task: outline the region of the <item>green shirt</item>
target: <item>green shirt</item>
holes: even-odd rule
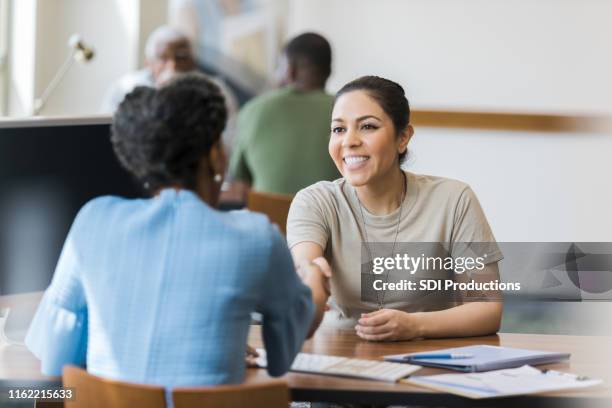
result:
[[[322,91],[300,92],[287,87],[266,93],[249,102],[239,113],[237,127],[237,142],[231,158],[229,172],[233,179],[249,182],[254,190],[265,192],[285,194],[294,194],[301,189],[322,180],[333,180],[341,177],[328,152],[328,146],[330,131],[330,121],[333,97]]]

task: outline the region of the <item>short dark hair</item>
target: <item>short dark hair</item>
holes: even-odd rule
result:
[[[391,119],[394,125],[397,135],[406,130],[410,122],[410,107],[404,91],[403,87],[397,83],[387,79],[376,76],[363,76],[352,81],[344,85],[336,94],[334,101],[334,105],[340,96],[349,92],[359,90],[363,90],[376,101],[383,110]],[[407,156],[407,150],[399,154],[399,163],[402,164],[405,160]]]
[[[178,185],[184,188],[195,189],[198,167],[202,159],[219,140],[226,123],[227,113],[224,99],[218,87],[203,75],[194,73],[180,75],[158,90],[147,87],[138,87],[126,96],[113,117],[111,139],[114,150],[121,164],[151,191],[170,185]]]
[[[293,37],[285,47],[285,54],[290,62],[299,63],[305,62],[311,65],[321,79],[325,80],[330,76],[331,72],[332,53],[330,44],[322,35],[310,32]]]

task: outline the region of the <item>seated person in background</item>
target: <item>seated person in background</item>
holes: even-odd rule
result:
[[[157,87],[163,84],[178,74],[192,72],[197,70],[196,61],[191,44],[187,36],[175,28],[167,26],[161,26],[154,30],[148,38],[145,47],[146,68],[127,74],[114,83],[104,98],[102,112],[107,113],[114,113],[127,94],[138,86]],[[228,121],[222,136],[222,140],[226,151],[230,151],[235,133],[235,124],[238,107],[237,101],[233,94],[221,80],[215,77],[209,77],[220,89],[224,97],[228,114]]]
[[[299,279],[285,241],[276,228],[263,216],[247,212],[220,212],[215,209],[226,161],[220,138],[226,119],[225,105],[218,87],[198,73],[178,77],[160,89],[140,87],[128,94],[115,115],[112,127],[112,144],[120,162],[153,196],[148,199],[126,199],[114,196],[97,197],[81,209],[69,232],[50,286],[46,291],[26,337],[26,345],[41,361],[42,372],[47,375],[60,375],[65,364],[85,365],[92,374],[125,381],[169,386],[238,383],[244,379],[246,342],[253,310],[263,314],[263,332],[271,376],[286,373],[303,343],[313,319],[313,295],[318,304],[317,319],[321,318],[325,300],[320,293],[312,293]],[[313,271],[315,278],[323,282],[317,271]]]
[[[472,189],[464,183],[450,179],[415,174],[402,170],[401,164],[407,154],[407,145],[414,132],[409,122],[409,106],[402,87],[398,84],[382,78],[369,76],[357,79],[347,84],[337,93],[332,113],[329,153],[344,178],[331,182],[319,182],[300,191],[293,200],[287,222],[287,239],[296,263],[301,263],[326,255],[331,263],[331,310],[325,315],[325,324],[354,328],[361,338],[374,341],[407,340],[418,338],[473,336],[494,333],[499,328],[503,307],[499,291],[488,293],[485,301],[457,302],[456,293],[417,290],[397,291],[373,290],[373,286],[362,288],[361,283],[370,280],[361,273],[373,274],[373,269],[362,272],[361,265],[369,263],[370,259],[361,259],[362,247],[373,256],[377,243],[394,243],[378,251],[386,258],[399,254],[400,243],[436,243],[449,244],[452,258],[461,257],[466,244],[482,243],[483,268],[458,275],[453,270],[447,271],[449,279],[470,279],[488,281],[499,279],[497,263],[502,257],[484,213]],[[380,279],[384,284],[392,275],[395,280],[409,278],[410,274],[402,270],[378,275],[371,280]],[[310,286],[314,291],[323,289]]]
[[[331,49],[329,43],[322,36],[312,33],[307,33],[298,36],[287,44],[284,51],[285,67],[282,82],[283,87],[260,96],[247,103],[238,116],[236,144],[231,158],[229,172],[232,185],[225,199],[230,200],[244,201],[249,188],[263,192],[286,194],[295,194],[298,190],[320,180],[334,180],[340,175],[326,152],[329,135],[328,125],[333,97],[325,92],[325,85],[331,71]]]
[[[102,110],[109,113],[113,113],[128,93],[138,86],[155,87],[162,84],[178,73],[186,73],[196,69],[196,64],[191,45],[189,39],[177,29],[167,26],[161,26],[154,30],[148,38],[144,49],[146,67],[135,72],[127,74],[114,83],[104,99]]]

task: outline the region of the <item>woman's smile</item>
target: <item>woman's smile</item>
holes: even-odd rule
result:
[[[350,171],[355,171],[360,169],[366,166],[368,161],[370,157],[365,155],[346,155],[343,157],[344,169]]]

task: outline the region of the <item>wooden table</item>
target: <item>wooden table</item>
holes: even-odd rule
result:
[[[482,344],[496,345],[552,351],[571,352],[571,358],[568,362],[546,365],[541,367],[604,379],[604,385],[584,390],[552,393],[492,400],[477,401],[400,383],[396,384],[317,375],[290,373],[284,376],[290,387],[293,401],[310,401],[345,402],[382,405],[397,404],[429,406],[518,406],[523,403],[525,408],[536,406],[566,407],[612,407],[612,337],[516,334],[502,333],[493,336],[381,343],[363,341],[350,330],[320,328],[312,339],[305,343],[303,351],[313,353],[372,359],[379,359],[383,355],[434,350],[443,348]],[[26,385],[35,387],[59,385],[60,379],[41,376],[39,362],[24,346],[0,345],[0,387]],[[270,378],[264,369],[248,369],[246,382],[266,381]],[[252,326],[248,343],[256,347],[263,347],[259,326]],[[441,369],[422,368],[417,375],[427,375],[449,372]],[[13,306],[16,298],[0,297],[0,307]],[[17,304],[26,301],[37,301],[36,296],[19,297]]]
[[[604,380],[604,385],[584,390],[541,394],[537,395],[478,401],[400,383],[396,384],[307,374],[290,373],[284,376],[289,385],[294,401],[305,401],[347,402],[382,405],[398,404],[426,406],[518,406],[523,403],[525,408],[534,406],[569,407],[612,407],[612,337],[518,334],[502,333],[493,336],[380,343],[363,341],[350,330],[321,328],[312,339],[307,341],[303,348],[305,352],[371,359],[380,359],[381,355],[428,351],[444,348],[483,344],[535,349],[547,351],[571,352],[570,360],[562,363],[545,365],[539,367],[574,373]],[[263,369],[248,369],[247,381],[263,381],[269,378]],[[248,343],[256,347],[262,347],[260,327],[252,327]],[[429,375],[451,372],[443,369],[423,368],[416,375]]]

